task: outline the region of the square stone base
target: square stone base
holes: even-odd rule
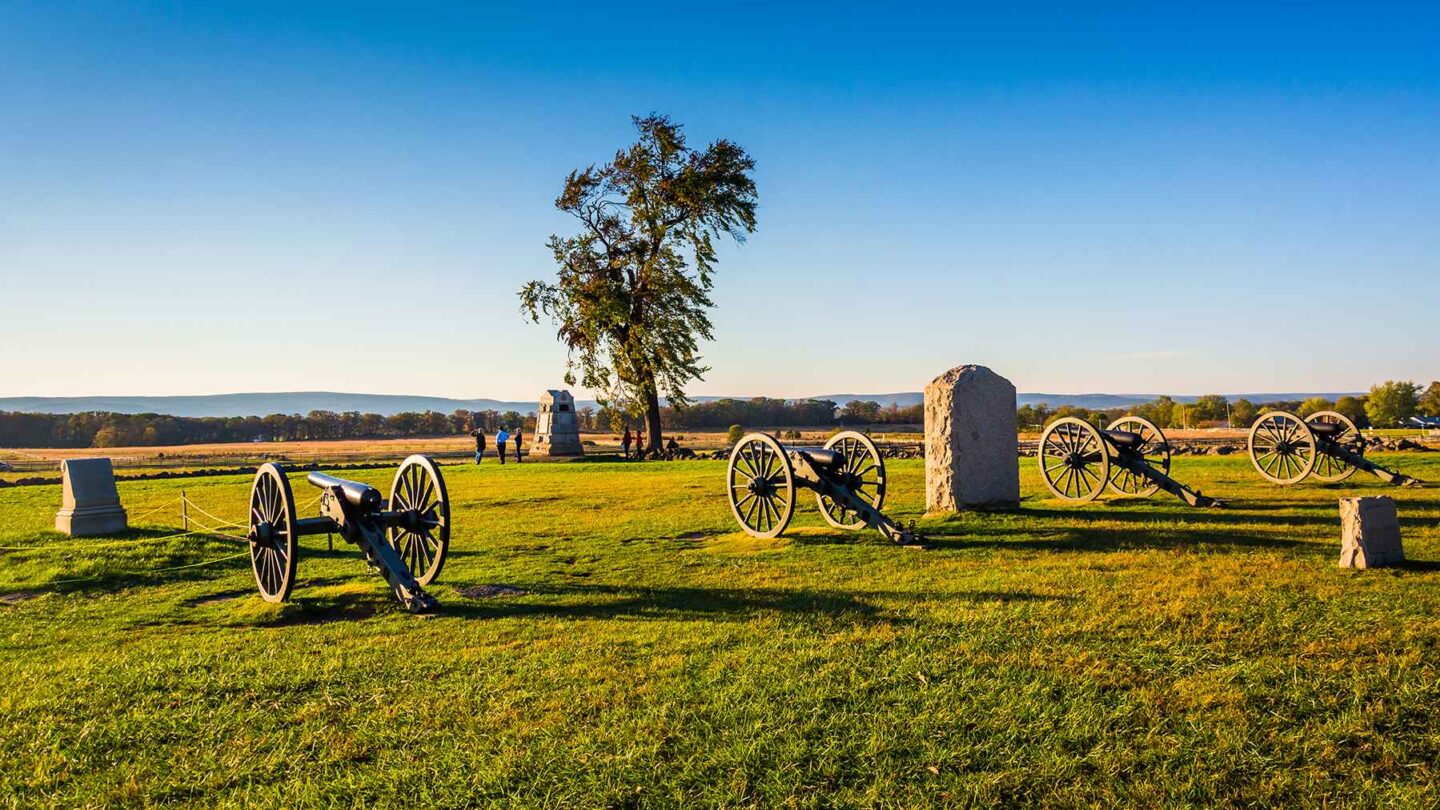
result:
[[[540,457],[551,457],[584,456],[583,446],[577,444],[555,444],[535,445],[528,452],[532,455]]]
[[[86,510],[62,510],[57,513],[55,525],[56,530],[73,537],[101,536],[122,533],[128,529],[127,514],[123,508],[116,507],[108,509]]]

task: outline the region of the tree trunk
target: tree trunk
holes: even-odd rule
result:
[[[647,444],[646,452],[658,452],[662,446],[662,437],[661,414],[658,394],[652,387],[645,391],[646,414],[645,415]]]

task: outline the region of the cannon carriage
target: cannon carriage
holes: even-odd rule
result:
[[[1062,499],[1080,502],[1094,501],[1107,489],[1116,494],[1147,497],[1161,490],[1171,493],[1191,506],[1212,507],[1221,505],[1217,499],[1206,496],[1170,477],[1171,449],[1164,432],[1150,420],[1131,415],[1115,420],[1104,430],[1072,416],[1056,420],[1042,434],[1037,455],[1042,477],[1049,492]]]
[[[886,492],[885,463],[872,439],[855,431],[844,431],[830,438],[823,447],[785,446],[769,434],[756,432],[744,436],[731,451],[727,473],[727,498],[734,517],[746,533],[758,538],[775,538],[785,531],[792,519],[799,489],[813,491],[823,518],[830,526],[853,531],[871,527],[895,543],[909,545],[921,542],[912,527],[903,528],[881,512]]]
[[[360,548],[369,564],[383,576],[400,602],[411,612],[422,612],[439,606],[435,599],[423,590],[441,573],[449,547],[450,511],[447,489],[437,464],[428,456],[412,455],[403,461],[394,478],[388,499],[383,499],[379,491],[366,484],[311,471],[307,482],[321,490],[319,517],[297,519],[294,495],[283,467],[273,463],[263,464],[256,473],[250,496],[248,538],[255,579],[262,598],[270,602],[286,602],[294,585],[298,560],[298,537],[334,533]]]
[[[1365,459],[1365,441],[1353,421],[1337,411],[1321,411],[1304,418],[1286,411],[1271,411],[1260,416],[1253,424],[1248,437],[1248,453],[1253,465],[1264,479],[1280,485],[1292,485],[1311,478],[1327,483],[1337,483],[1352,477],[1356,471],[1363,470],[1388,483],[1401,486],[1419,486],[1423,482]]]

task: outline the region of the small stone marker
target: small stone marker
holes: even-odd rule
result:
[[[110,458],[80,458],[61,461],[63,484],[62,506],[56,516],[56,529],[73,537],[95,536],[124,532],[127,527],[127,515],[120,503]]]
[[[580,442],[578,420],[572,395],[566,390],[546,390],[540,400],[535,439],[530,451],[533,456],[583,456],[583,448]]]
[[[1348,568],[1373,568],[1402,564],[1405,559],[1400,533],[1396,505],[1393,499],[1387,496],[1340,498],[1339,503],[1342,526],[1342,548],[1339,565]]]
[[[982,365],[962,365],[944,373],[927,385],[924,393],[925,417],[926,502],[928,511],[958,511],[964,509],[998,509],[1018,507],[1020,495],[1017,448],[1016,389],[1012,383]]]

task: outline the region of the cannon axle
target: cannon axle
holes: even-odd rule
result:
[[[1388,483],[1401,486],[1421,486],[1424,482],[1375,463],[1364,456],[1365,442],[1354,422],[1338,411],[1320,411],[1306,418],[1284,411],[1272,411],[1260,416],[1252,425],[1248,440],[1248,453],[1254,467],[1264,479],[1280,485],[1292,485],[1311,477],[1328,484],[1346,480],[1357,471],[1365,471]]]
[[[753,433],[741,438],[732,452],[727,473],[727,494],[732,513],[745,532],[758,538],[775,538],[787,528],[794,511],[797,489],[814,492],[824,520],[831,526],[848,530],[872,528],[894,542],[908,545],[920,542],[913,530],[900,527],[881,512],[885,496],[886,478],[884,461],[873,441],[859,432],[845,431],[830,438],[823,447],[803,447],[783,445],[768,433]]]
[[[290,483],[282,466],[266,463],[257,472],[251,495],[250,524],[247,532],[257,584],[263,598],[274,603],[287,600],[294,585],[299,536],[336,534],[360,548],[368,563],[385,578],[396,598],[412,613],[434,609],[439,603],[423,589],[438,576],[448,551],[450,518],[448,494],[437,464],[427,456],[417,455],[407,458],[397,472],[388,500],[369,485],[312,471],[306,479],[322,491],[319,516],[297,520]]]
[[[1115,420],[1105,431],[1074,417],[1062,418],[1051,424],[1042,435],[1037,456],[1045,484],[1052,493],[1065,500],[1087,502],[1096,499],[1107,489],[1116,494],[1146,497],[1163,490],[1192,506],[1213,507],[1222,505],[1218,500],[1207,496],[1170,477],[1171,450],[1164,432],[1151,421],[1134,415]]]

